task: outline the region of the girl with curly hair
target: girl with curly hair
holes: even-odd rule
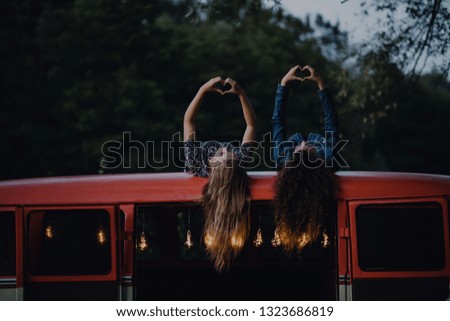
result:
[[[278,175],[274,185],[274,215],[276,227],[275,233],[279,238],[283,247],[289,252],[295,250],[299,252],[307,246],[316,241],[323,233],[326,216],[329,206],[337,191],[337,186],[333,166],[333,157],[332,153],[335,141],[338,136],[338,120],[336,112],[331,100],[330,93],[319,74],[309,65],[303,67],[297,66],[293,67],[283,78],[277,89],[274,110],[272,120],[272,133],[275,144],[273,156],[277,164]],[[291,81],[315,81],[319,89],[318,93],[324,113],[325,137],[319,134],[311,133],[305,138],[301,133],[295,133],[286,140],[285,112],[289,90],[287,86]],[[296,74],[300,71],[306,71],[311,74],[303,79]]]

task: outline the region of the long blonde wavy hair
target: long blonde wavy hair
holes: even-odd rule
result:
[[[219,272],[228,269],[231,262],[239,253],[243,248],[248,237],[250,228],[249,223],[250,196],[249,187],[249,178],[245,170],[239,166],[239,160],[234,159],[230,159],[225,161],[219,166],[210,168],[209,180],[203,189],[202,205],[205,217],[204,232],[204,240],[207,251],[214,265],[215,269]]]

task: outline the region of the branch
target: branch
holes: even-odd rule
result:
[[[413,67],[410,74],[414,74],[418,63],[426,47],[431,43],[433,32],[434,24],[441,4],[441,0],[434,0],[434,2],[430,20],[428,27],[427,33],[425,39],[420,48],[415,62]]]

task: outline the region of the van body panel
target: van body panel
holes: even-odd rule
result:
[[[194,260],[179,266],[180,259],[175,251],[165,254],[164,262],[137,262],[137,240],[141,232],[138,228],[138,209],[143,206],[169,209],[166,222],[160,227],[166,230],[177,226],[181,214],[171,211],[176,207],[193,208],[198,205],[206,179],[192,176],[186,173],[165,173],[161,174],[114,174],[20,179],[0,181],[0,213],[13,213],[16,245],[15,252],[15,275],[0,275],[0,300],[45,299],[54,299],[65,289],[73,293],[72,297],[58,297],[62,299],[96,299],[115,300],[158,299],[157,293],[151,293],[152,277],[146,273],[153,270],[163,277],[172,278],[157,269],[164,266],[178,273],[192,272],[201,279],[202,271],[212,271],[208,262]],[[325,293],[315,293],[314,298],[349,300],[408,299],[411,291],[417,294],[414,298],[435,299],[448,299],[450,271],[450,223],[449,218],[450,176],[412,173],[372,172],[361,172],[340,171],[337,175],[339,187],[335,208],[332,255],[329,255],[323,273],[331,286],[324,285]],[[410,204],[437,203],[442,209],[442,233],[444,254],[442,267],[426,270],[404,270],[382,271],[367,270],[359,265],[360,256],[356,212],[360,206],[377,206],[406,203]],[[111,219],[111,271],[102,275],[81,274],[77,275],[37,275],[30,270],[29,236],[29,217],[37,211],[49,212],[81,209],[102,209],[107,211]],[[252,202],[259,208],[267,208],[273,198],[273,187],[277,172],[249,172]],[[250,256],[238,262],[233,273],[245,279],[251,269],[261,267],[272,271],[268,274],[279,273],[273,262],[260,263],[250,238],[246,252]],[[299,265],[299,273],[307,274],[313,271],[314,265]],[[252,213],[252,238],[259,226]],[[171,240],[167,238],[165,247],[170,246],[176,249],[176,237]],[[308,280],[308,275],[303,275],[294,281]],[[261,293],[261,298],[270,298],[270,293]],[[162,210],[158,217],[164,218],[166,212]],[[427,296],[419,294],[428,291],[434,292]],[[299,298],[308,299],[308,295],[299,294]],[[91,297],[83,295],[83,291],[89,291]],[[214,280],[218,277],[211,274],[209,279]],[[295,274],[294,270],[290,270],[291,279]],[[258,285],[255,273],[254,287]],[[170,300],[170,291],[164,294]],[[396,292],[389,291],[393,287],[397,287]]]
[[[35,205],[92,204],[107,204],[189,202],[200,200],[203,187],[207,179],[192,176],[186,173],[166,173],[164,174],[116,174],[38,178],[7,180],[0,182],[0,206],[16,206],[22,204]],[[406,173],[374,172],[352,172],[343,171],[337,172],[340,188],[338,199],[353,200],[362,199],[424,197],[450,195],[450,177],[441,175]],[[253,200],[270,200],[274,197],[272,189],[276,176],[276,172],[250,172],[251,184],[251,195]]]

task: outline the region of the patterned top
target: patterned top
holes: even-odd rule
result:
[[[185,172],[189,173],[195,176],[204,177],[208,177],[209,173],[209,159],[213,157],[219,148],[225,147],[228,151],[232,151],[237,156],[240,161],[240,166],[246,163],[250,163],[252,159],[251,157],[252,145],[249,143],[245,143],[240,146],[236,146],[231,142],[204,141],[204,142],[189,140],[184,142],[185,162]]]

